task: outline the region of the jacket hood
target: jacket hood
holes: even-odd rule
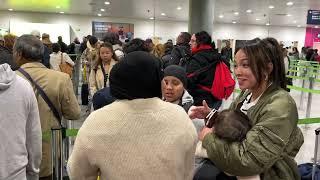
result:
[[[181,104],[183,105],[187,103],[189,103],[193,104],[194,101],[192,96],[189,94],[187,90],[185,90],[181,100]]]
[[[14,81],[16,77],[16,76],[15,72],[11,70],[10,66],[7,64],[1,64],[0,67],[0,90],[4,90],[10,87],[11,85]]]

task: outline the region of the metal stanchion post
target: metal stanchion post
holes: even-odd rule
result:
[[[51,131],[51,152],[52,150],[51,155],[51,171],[53,172],[52,179],[53,180],[55,180],[56,171],[54,170],[57,169],[53,166],[55,166],[56,154],[56,146],[55,148],[56,144],[56,138],[54,137],[55,135],[54,131]]]
[[[63,146],[61,128],[52,128],[51,130],[52,154],[52,158],[51,156],[52,162],[52,170],[53,174],[52,176],[52,180],[62,180],[63,178],[62,171],[63,173]]]
[[[300,101],[299,108],[302,109],[303,109],[304,96],[304,92],[302,91],[301,90]],[[307,70],[304,70],[303,75],[300,77],[305,77],[306,76]],[[303,79],[302,84],[302,88],[306,87],[305,86],[305,79]]]
[[[311,110],[312,98],[312,94],[310,91],[308,94],[307,108],[306,111],[306,118],[309,118],[310,116]],[[312,77],[310,77],[309,89],[313,89],[314,78]]]

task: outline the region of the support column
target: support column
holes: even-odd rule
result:
[[[213,31],[214,14],[214,10],[215,0],[189,0],[189,21],[188,32],[192,34],[203,30],[208,32],[211,35]]]

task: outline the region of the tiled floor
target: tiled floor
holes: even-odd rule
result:
[[[320,127],[320,124],[312,124],[310,125],[300,125],[300,127],[303,133],[305,138],[305,142],[297,156],[296,159],[299,165],[300,164],[306,162],[310,162],[312,157],[313,157],[313,152],[315,141],[315,137],[314,130],[318,127]],[[308,99],[307,94],[304,94],[301,102],[301,92],[293,90],[290,93],[295,100],[297,105],[299,114],[299,118],[301,119],[306,117],[306,111],[307,101]],[[312,103],[310,117],[320,117],[320,95],[318,94],[317,94],[312,96]],[[88,115],[88,113],[86,113],[86,106],[81,106],[82,110],[81,119],[77,121],[71,121],[73,122],[68,124],[74,128],[80,128],[82,124]],[[221,108],[222,109],[228,108],[230,104],[232,101],[232,99],[236,97],[236,93],[235,95],[231,95],[231,96],[227,101],[223,102],[223,104]],[[301,87],[302,81],[298,80],[294,81],[294,85],[299,86]],[[320,89],[320,83],[316,83],[314,87],[314,89]],[[308,85],[305,86],[308,87]]]

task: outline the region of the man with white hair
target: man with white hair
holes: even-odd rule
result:
[[[48,48],[49,47],[44,46],[44,52],[41,63],[47,67],[48,68],[50,68],[50,52]],[[30,34],[38,38],[39,39],[41,38],[40,31],[36,30],[33,30]]]
[[[40,170],[40,180],[51,180],[52,173],[51,162],[51,141],[50,136],[51,132],[51,128],[56,128],[61,126],[61,121],[62,117],[69,120],[75,120],[80,118],[80,107],[73,91],[72,83],[69,75],[64,73],[45,68],[40,62],[43,56],[44,46],[40,40],[31,35],[23,35],[16,39],[13,50],[14,58],[20,67],[18,74],[22,77],[28,79],[33,86],[36,94],[39,109],[42,133],[43,134],[42,143],[42,160]],[[44,98],[43,93],[41,96],[39,89],[41,89],[46,94],[48,99]],[[51,101],[51,106],[47,103]]]

